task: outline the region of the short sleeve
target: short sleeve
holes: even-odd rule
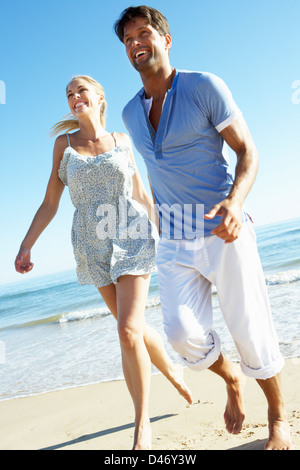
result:
[[[241,112],[234,100],[228,87],[222,79],[213,74],[207,73],[202,73],[199,78],[198,86],[196,88],[196,97],[202,109],[209,120],[218,132],[220,132],[232,123],[237,117],[241,115]]]

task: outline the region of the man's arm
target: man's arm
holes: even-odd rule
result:
[[[255,180],[257,174],[259,157],[256,147],[244,118],[241,116],[230,125],[220,132],[221,135],[237,156],[237,161],[234,182],[229,195],[222,201],[214,206],[209,213],[205,215],[205,219],[212,219],[217,215],[222,216],[222,222],[211,232],[225,241],[225,243],[230,243],[237,239],[242,226],[241,213],[242,207],[247,196]]]

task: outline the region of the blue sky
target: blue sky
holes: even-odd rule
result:
[[[51,126],[69,112],[65,96],[65,86],[73,75],[78,73],[91,75],[105,87],[108,104],[107,130],[126,131],[121,118],[121,112],[125,104],[142,87],[139,76],[129,63],[123,46],[113,32],[113,24],[125,7],[142,3],[122,0],[86,0],[18,1],[2,2],[0,9],[1,22],[0,37],[0,191],[1,211],[0,256],[1,263],[0,284],[74,268],[74,263],[70,237],[73,212],[67,189],[64,192],[58,213],[32,250],[33,271],[25,276],[15,273],[13,263],[20,244],[44,196],[52,164],[53,139],[48,134]],[[175,68],[213,72],[223,78],[231,90],[248,123],[260,154],[260,169],[256,182],[247,200],[247,208],[257,225],[299,217],[300,133],[300,70],[299,63],[300,43],[299,28],[300,0],[210,0],[158,0],[145,3],[162,11],[169,21],[173,40],[171,63]],[[142,158],[136,152],[135,157],[145,183],[146,173]],[[236,158],[230,153],[233,166]]]

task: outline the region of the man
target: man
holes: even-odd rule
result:
[[[246,124],[227,87],[221,79],[209,73],[178,71],[171,66],[169,56],[172,41],[167,20],[160,12],[150,7],[141,6],[126,8],[115,25],[115,31],[125,46],[128,58],[141,77],[143,88],[124,108],[123,119],[137,149],[145,160],[154,198],[160,214],[161,232],[157,256],[158,277],[165,330],[169,341],[188,366],[198,371],[208,368],[223,378],[226,382],[228,399],[224,416],[227,430],[232,433],[240,433],[245,416],[242,398],[242,373],[221,354],[219,337],[212,327],[211,285],[216,284],[221,309],[241,357],[241,366],[244,374],[255,378],[263,390],[268,402],[269,436],[265,449],[291,449],[292,445],[280,383],[280,373],[284,362],[280,353],[268,302],[263,274],[257,251],[251,220],[243,209],[244,201],[255,179],[258,166],[258,154]],[[237,156],[235,179],[231,177],[224,151],[225,142],[233,149]]]

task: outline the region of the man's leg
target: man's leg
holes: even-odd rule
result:
[[[157,257],[158,280],[162,309],[164,328],[169,342],[175,351],[180,354],[185,364],[194,370],[202,370],[206,369],[216,362],[220,354],[220,342],[218,336],[212,329],[211,283],[201,275],[194,265],[194,251],[185,248],[191,242],[161,239],[159,243]]]
[[[228,399],[224,417],[228,431],[232,433],[240,432],[245,415],[242,400],[242,387],[245,378],[238,367],[223,356],[220,350],[220,342],[216,333],[212,329],[211,283],[200,274],[199,270],[208,265],[208,261],[203,240],[199,239],[194,241],[178,241],[160,240],[157,257],[158,277],[165,330],[169,341],[173,347],[181,356],[187,366],[193,370],[200,371],[208,368],[223,378],[226,384]]]
[[[221,354],[218,359],[209,369],[210,370],[223,378],[226,384],[227,392],[227,402],[224,417],[226,428],[229,433],[237,434],[242,430],[242,426],[245,418],[245,412],[243,402],[243,391],[245,379],[238,366],[234,364]]]
[[[284,402],[282,394],[281,379],[280,373],[275,376],[266,380],[258,379],[256,380],[262,389],[266,397],[268,404],[269,437],[268,441],[266,445],[266,450],[292,450],[293,446]]]
[[[210,246],[209,253],[210,260],[215,258],[212,264],[218,266],[214,274],[218,292],[221,309],[230,332],[234,340],[240,355],[242,371],[248,376],[256,379],[263,390],[267,399],[269,408],[268,414],[270,434],[267,448],[291,448],[291,443],[285,408],[283,402],[280,380],[279,375],[284,363],[283,359],[280,353],[278,341],[273,322],[266,289],[264,276],[256,246],[254,231],[251,222],[246,222],[239,237],[234,243],[225,245],[221,239],[216,238],[209,241]]]

